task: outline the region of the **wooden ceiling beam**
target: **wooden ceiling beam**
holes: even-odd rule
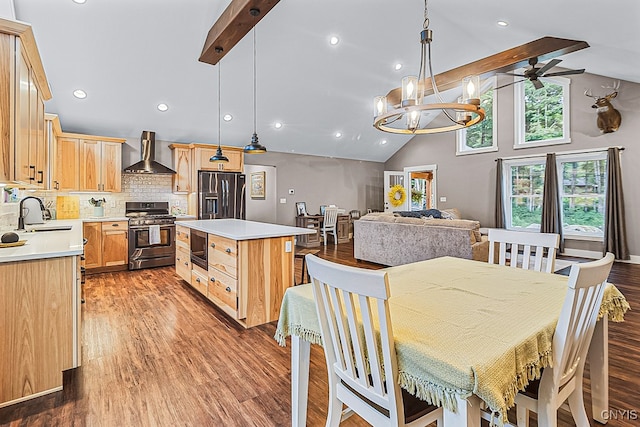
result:
[[[498,53],[473,62],[436,75],[434,77],[439,91],[444,91],[460,86],[463,77],[471,75],[478,75],[484,79],[498,73],[507,72],[527,66],[529,58],[537,57],[539,62],[545,61],[566,54],[589,47],[588,42],[551,37],[547,36],[539,39]],[[387,95],[388,103],[394,105],[400,104],[401,98],[401,87],[391,90]],[[425,83],[427,88],[432,87],[430,78],[426,78]],[[427,89],[426,96],[433,93],[433,89]]]
[[[253,28],[280,0],[233,0],[214,24],[208,33],[199,61],[213,65],[215,65]],[[258,9],[260,13],[256,16],[252,16],[251,9]]]

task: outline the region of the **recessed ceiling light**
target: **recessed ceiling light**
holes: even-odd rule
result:
[[[388,141],[387,140],[383,140],[379,142],[381,143],[379,144],[383,145],[387,144]]]
[[[275,128],[278,129],[282,128],[283,124],[280,122],[275,122],[274,125]]]
[[[72,1],[78,4],[83,4],[87,1],[85,0],[74,0]]]
[[[509,23],[508,22],[503,20],[499,20],[498,22],[497,20],[497,25],[503,27],[505,27],[509,25]]]
[[[223,120],[228,122],[232,120],[233,118],[234,117],[230,114],[226,114],[223,116]]]
[[[169,109],[168,105],[164,103],[160,103],[159,105],[158,103],[157,109],[162,112],[164,112],[168,110]]]
[[[331,36],[329,40],[329,43],[334,46],[338,44],[340,40],[337,36]]]
[[[78,90],[74,90],[73,94],[76,98],[81,99],[83,99],[87,97],[87,96],[86,92],[80,89],[76,89]]]
[[[342,137],[342,133],[338,131],[339,132],[337,132],[334,134],[336,138],[340,138]]]
[[[396,63],[394,67],[395,70],[397,71],[401,69],[402,69],[403,65],[400,63]]]

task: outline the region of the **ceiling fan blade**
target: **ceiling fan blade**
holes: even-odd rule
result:
[[[532,83],[536,90],[539,89],[543,88],[544,86],[542,82],[536,79],[537,80],[531,80]]]
[[[552,68],[562,61],[558,59],[553,59],[550,61],[541,68],[536,71],[536,74],[539,76],[543,75],[546,71]]]
[[[527,77],[522,74],[508,73],[499,73],[497,74],[505,75],[521,77]]]
[[[581,74],[584,73],[585,69],[580,69],[576,70],[570,70],[559,72],[545,74],[544,77],[549,77],[567,75]]]
[[[516,81],[500,86],[495,88],[495,90],[496,90],[509,86],[514,85],[514,84],[526,81],[528,79],[524,79],[522,80]]]

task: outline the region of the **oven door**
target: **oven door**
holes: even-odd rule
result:
[[[129,226],[129,269],[133,270],[150,267],[174,265],[175,261],[175,224],[160,225],[160,242],[151,244],[149,241],[149,225],[135,226]]]

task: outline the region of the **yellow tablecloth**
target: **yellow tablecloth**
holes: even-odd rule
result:
[[[514,403],[514,396],[532,379],[539,378],[541,369],[550,365],[552,338],[566,292],[568,277],[499,266],[475,261],[445,257],[385,269],[388,273],[391,290],[390,306],[401,386],[421,399],[457,412],[455,395],[465,398],[474,394],[486,402],[490,409],[499,416],[498,423]],[[284,297],[275,338],[281,345],[285,345],[285,337],[293,334],[313,343],[321,345],[321,337],[311,285],[303,285],[288,289]],[[608,286],[602,308],[613,321],[621,321],[629,306],[621,293],[613,286]]]

